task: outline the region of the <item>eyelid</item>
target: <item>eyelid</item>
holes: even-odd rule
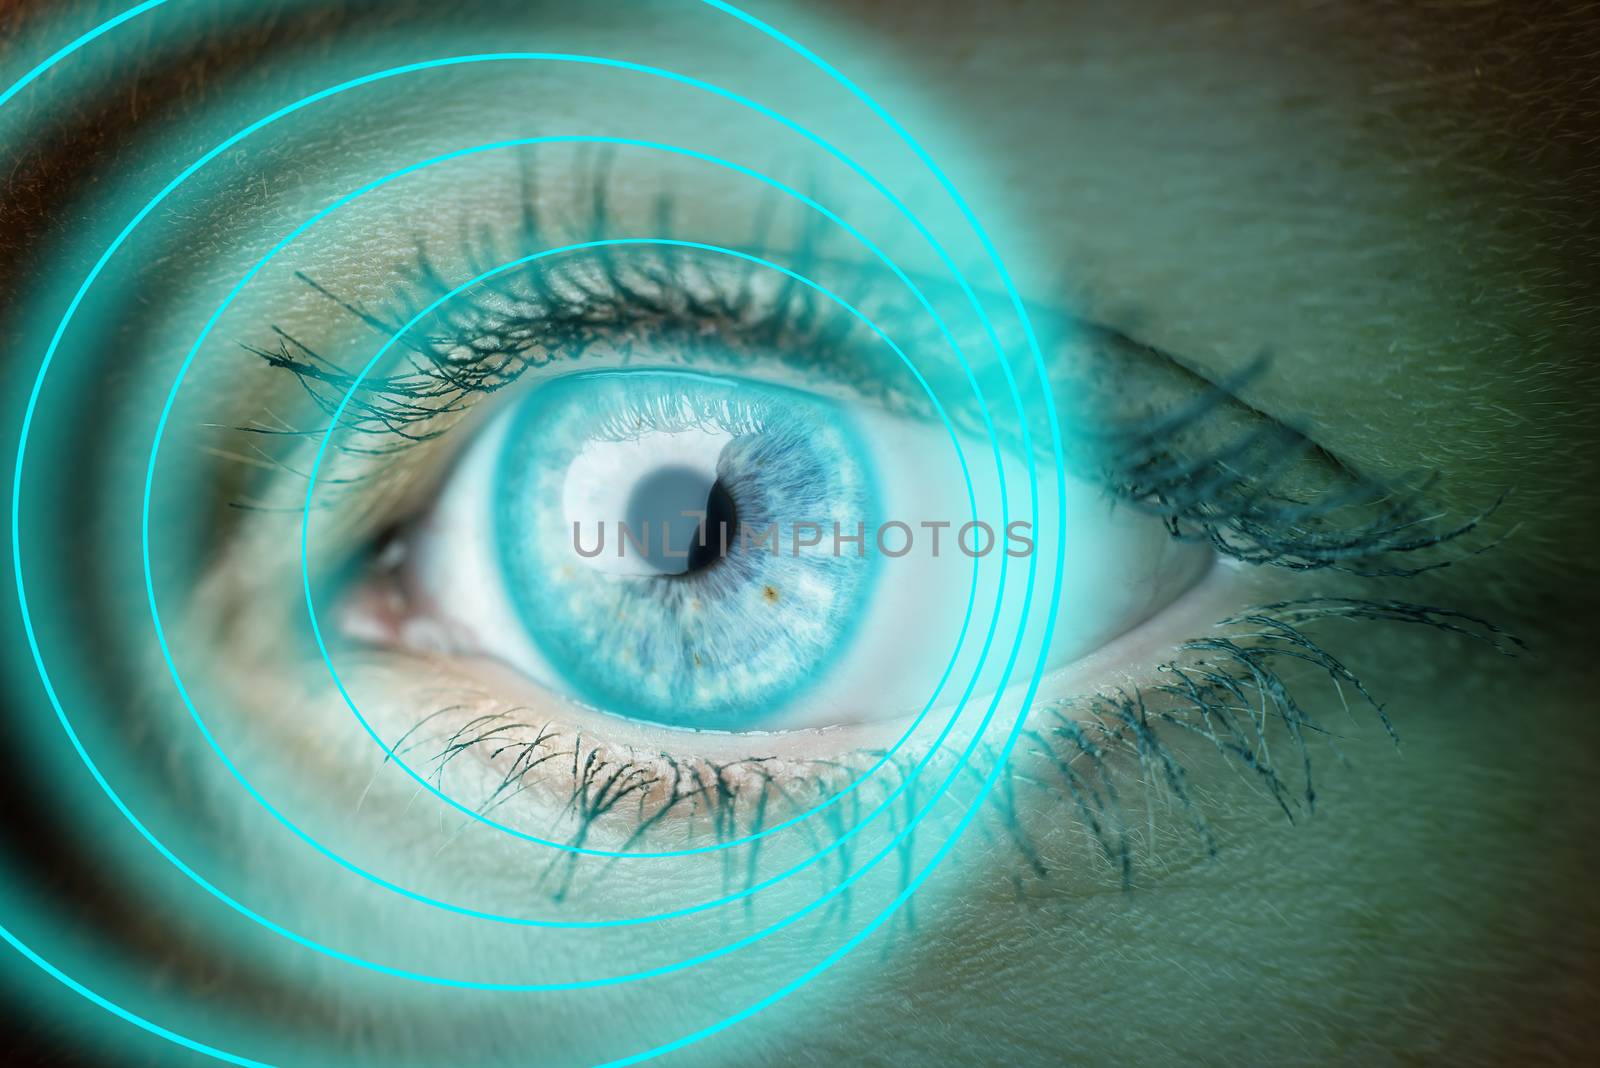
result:
[[[374,473],[387,467],[416,475],[406,499],[418,500],[461,443],[455,424],[483,422],[501,402],[531,388],[545,375],[615,366],[692,366],[711,371],[737,372],[843,399],[878,402],[891,411],[904,407],[904,391],[877,387],[889,355],[878,338],[868,336],[852,318],[809,289],[784,287],[752,264],[720,261],[694,272],[699,278],[668,300],[681,305],[662,314],[637,315],[629,301],[643,281],[615,276],[620,253],[604,257],[575,256],[567,263],[530,265],[480,302],[469,299],[412,331],[393,365],[357,380],[309,342],[280,331],[275,346],[245,346],[271,367],[289,372],[314,400],[306,420],[312,427],[348,393],[356,398],[317,492],[322,499],[361,498]],[[517,318],[505,312],[507,288],[520,285],[525,300],[549,293],[574,305],[553,321],[536,307]],[[727,309],[720,322],[740,333],[743,341],[706,347],[694,317],[693,304]],[[361,321],[378,344],[399,331],[402,323],[347,304],[313,279],[304,279],[331,302]],[[284,505],[296,506],[296,463],[286,471],[267,470],[252,489],[252,500],[274,501],[279,486],[288,485]],[[418,263],[416,285],[425,287],[407,302],[437,298],[443,284],[425,259]],[[249,427],[239,433],[283,437],[292,453],[306,434],[298,428]],[[523,337],[520,351],[484,345],[484,338]],[[660,335],[654,343],[639,345],[639,322],[653,322]],[[575,316],[580,333],[565,334]],[[463,330],[463,319],[473,319],[477,326]],[[381,524],[374,519],[362,525],[368,531]],[[608,340],[607,328],[622,336]]]
[[[1243,404],[1228,388],[1207,384],[1166,354],[1049,309],[1034,308],[1032,316],[1052,355],[1050,393],[1063,409],[1070,466],[1112,493],[1166,519],[1181,538],[1208,541],[1224,552],[1250,562],[1404,573],[1412,566],[1377,562],[1388,553],[1430,550],[1470,530],[1475,520],[1456,528],[1440,528],[1426,521],[1426,503],[1418,489],[1377,484],[1342,466],[1301,435]],[[805,339],[780,340],[791,308],[759,314],[754,321],[769,340],[765,349],[831,358],[830,366],[855,367],[855,380],[835,388],[886,399],[860,371],[876,365],[858,344],[823,353],[805,349]],[[413,426],[413,436],[426,439],[441,435],[446,424],[474,415],[461,410],[476,406],[471,380],[455,378],[441,395],[451,414]],[[278,350],[254,350],[303,379],[314,372],[313,388],[339,390],[351,380],[305,362],[284,338]],[[383,378],[363,399],[380,414],[358,438],[373,440],[401,415],[383,415]],[[422,450],[408,437],[381,446],[396,469],[405,469],[397,458]],[[510,334],[506,319],[491,316],[480,324],[479,337]],[[966,405],[948,408],[961,428],[983,435]],[[890,399],[895,409],[927,418],[911,396],[897,393]],[[325,481],[363,482],[359,458],[340,460],[353,473]],[[474,337],[442,335],[451,351],[471,349]],[[514,372],[558,373],[562,359],[552,355],[551,362]],[[747,277],[737,272],[712,287],[745,287]],[[1240,383],[1264,372],[1260,360],[1240,373]],[[588,347],[575,368],[603,363]],[[540,345],[536,318],[518,327]],[[728,353],[707,353],[695,358],[719,367]],[[728,367],[748,368],[754,353],[727,360]],[[1010,432],[1002,410],[996,422],[1003,437]],[[436,449],[428,468],[438,471],[442,452]],[[405,402],[408,411],[416,402],[413,384]],[[503,364],[508,357],[490,351],[489,358]],[[662,345],[659,355],[671,355],[672,344]]]
[[[1145,684],[1148,680],[1139,681],[1139,672],[1135,669],[1127,669],[1120,677],[1130,685],[1137,686]],[[844,740],[842,736],[824,733],[814,736],[821,744],[835,744]],[[594,728],[596,737],[608,730],[615,730],[615,724],[608,724],[607,726]],[[400,731],[404,731],[416,726],[415,722],[398,726]],[[1169,645],[1176,641],[1175,635],[1169,634],[1163,640]],[[438,709],[424,710],[423,715],[427,716]],[[786,740],[793,743],[797,738],[790,738]],[[563,715],[571,714],[563,711]],[[1115,674],[1108,671],[1108,675]]]
[[[1271,670],[1267,654],[1251,648],[1275,626],[1306,627],[1320,618],[1393,620],[1459,631],[1503,647],[1493,625],[1419,606],[1335,599],[1282,602],[1247,612],[1227,630],[1211,625],[1221,613],[1239,614],[1235,606],[1258,597],[1280,598],[1288,575],[1224,564],[1214,577],[1175,606],[1172,618],[1153,621],[1048,680],[1031,715],[1020,759],[1042,758],[1043,764],[1018,771],[1017,787],[1069,806],[1068,813],[1121,870],[1124,884],[1132,880],[1130,835],[1115,782],[1142,792],[1175,791],[1179,821],[1191,823],[1205,854],[1218,846],[1185,781],[1184,764],[1169,747],[1185,738],[1202,744],[1221,729],[1219,717],[1252,714],[1252,698],[1234,697],[1211,707],[1205,722],[1174,719],[1175,713],[1195,714],[1178,681],[1213,678],[1234,658],[1249,657],[1250,671],[1236,671],[1237,685],[1262,687],[1262,699],[1304,701],[1278,692],[1285,683]],[[399,717],[388,725],[397,735],[410,732],[439,715],[459,713],[468,688],[476,687],[482,705],[465,718],[486,714],[505,716],[535,732],[554,716],[587,739],[580,751],[621,754],[620,761],[601,760],[599,767],[610,771],[660,759],[692,763],[696,751],[716,736],[624,722],[569,706],[552,707],[553,698],[508,679],[493,686],[499,692],[485,701],[482,684],[494,668],[460,662],[418,675],[416,660],[395,666],[400,702],[386,709],[381,701],[376,710]],[[811,785],[826,792],[840,769],[853,767],[852,752],[867,757],[880,753],[884,741],[869,728],[793,732],[771,736],[765,750],[757,749],[751,769],[755,782],[779,782],[756,771],[767,756],[786,763],[796,777],[788,788],[800,789],[809,770],[823,775]],[[1254,753],[1223,733],[1213,739],[1225,761],[1245,761],[1242,770],[1266,786],[1282,807],[1309,803],[1312,787],[1308,767],[1303,785],[1292,781],[1294,754],[1278,771],[1265,762],[1265,747]],[[267,639],[250,649],[279,680],[296,659],[283,645],[289,630],[271,623],[271,611],[243,621]],[[1290,630],[1275,637],[1288,639],[1278,649],[1303,669],[1306,655],[1364,700],[1371,700],[1355,676]],[[696,805],[679,820],[657,826],[663,836],[696,835],[695,826],[728,828]],[[1020,822],[1019,798],[1000,811],[1006,836],[1042,834],[1042,827]],[[1182,667],[1189,675],[1159,673],[1173,668],[1172,649],[1208,649]],[[549,815],[539,805],[521,815],[508,810],[504,818],[530,820],[547,830]],[[630,809],[608,833],[630,840],[637,820]],[[568,770],[596,769],[574,748]],[[384,663],[382,653],[352,664],[352,672]],[[730,763],[745,765],[753,751],[727,753]],[[203,631],[222,641],[229,631],[201,624]],[[1034,857],[1033,847],[1019,838],[1023,859]],[[1215,634],[1185,643],[1178,634]],[[559,778],[540,789],[566,791]],[[307,707],[295,704],[300,730]],[[248,656],[229,660],[248,670]],[[327,714],[345,718],[346,712],[336,707]],[[519,791],[524,785],[513,776],[507,780]],[[1246,731],[1267,729],[1252,720]],[[1073,808],[1086,803],[1093,804],[1086,812]],[[704,800],[716,796],[693,789]],[[468,739],[466,750],[480,744]],[[500,789],[491,781],[484,790]],[[1303,786],[1305,799],[1295,799]],[[781,818],[775,808],[768,818]]]
[[[547,833],[554,806],[569,808],[587,775],[607,781],[626,770],[658,785],[671,778],[668,792],[650,791],[630,800],[628,810],[605,822],[610,839],[630,841],[642,822],[670,841],[691,833],[693,820],[659,823],[667,805],[683,788],[703,793],[705,804],[764,795],[770,789],[796,791],[795,797],[823,797],[844,786],[897,742],[910,717],[824,727],[730,733],[682,729],[611,715],[563,698],[499,662],[409,647],[397,631],[377,638],[377,646],[353,658],[352,686],[364,696],[406,760],[425,774],[468,757],[454,785],[469,805],[475,789],[497,799],[511,782],[528,804],[507,807],[495,816]],[[1240,603],[1243,589],[1235,572],[1224,569],[1184,595],[1169,618],[1164,612],[1086,657],[1047,676],[1034,709],[1043,712],[1061,700],[1109,686],[1155,686],[1154,668],[1188,635]],[[949,759],[965,747],[982,744],[973,731],[993,695],[978,694],[935,754],[927,748],[951,711],[944,708],[897,749],[888,781],[873,784],[855,803],[867,807],[909,773],[941,779]],[[718,784],[712,792],[694,782],[707,774]],[[1006,693],[1019,700],[1025,685],[1015,682]],[[718,831],[726,837],[741,831],[734,822]],[[545,768],[530,764],[528,753],[536,750]],[[387,691],[379,680],[388,671],[395,685]],[[775,802],[769,818],[781,819],[785,810]]]
[[[1130,500],[1155,503],[1157,513],[1171,521],[1180,537],[1187,533],[1178,523],[1196,518],[1180,509],[1201,512],[1192,539],[1213,541],[1219,548],[1232,549],[1237,545],[1222,540],[1219,526],[1206,524],[1216,510],[1225,514],[1231,503],[1218,508],[1212,495],[1190,493],[1198,486],[1210,493],[1217,468],[1225,465],[1236,473],[1244,470],[1240,453],[1218,455],[1214,444],[1230,428],[1244,428],[1248,434],[1264,426],[1273,437],[1292,433],[1251,411],[1220,390],[1210,390],[1198,404],[1191,398],[1199,381],[1164,354],[1135,344],[1122,336],[1080,324],[1065,316],[1047,312],[1037,315],[1042,335],[1051,341],[1053,379],[1049,384],[1052,395],[1079,402],[1069,413],[1068,424],[1084,432],[1089,446],[1075,458],[1103,465],[1095,473],[1103,484]],[[486,308],[473,328],[453,334],[436,331],[426,345],[439,366],[451,369],[444,382],[449,389],[447,407],[481,389],[460,386],[460,371],[483,357],[491,361],[487,366],[492,388],[497,391],[515,381],[528,367],[529,360],[509,371],[505,363],[509,353],[492,347],[474,348],[475,341],[514,333],[513,325],[521,326],[537,352],[550,350],[549,341],[540,342],[538,332],[546,324],[537,311],[517,324],[492,308]],[[593,257],[575,274],[557,269],[553,281],[541,273],[527,275],[531,289],[522,291],[523,298],[549,292],[550,285],[561,287],[560,299],[584,309],[622,294],[641,283],[616,275],[618,257],[602,257],[598,266]],[[1167,453],[1177,453],[1175,471],[1179,479],[1137,481],[1149,471],[1128,472],[1109,461],[1120,460],[1119,447],[1142,432],[1148,439],[1152,426],[1170,431],[1156,444]],[[767,327],[767,355],[790,347],[770,344],[779,326],[814,317],[815,306],[804,303],[797,309],[785,299],[781,308],[755,319],[755,325]],[[315,350],[307,344],[297,357],[287,348],[259,353],[303,378],[315,368],[303,358]],[[1262,480],[1255,472],[1244,471],[1238,482],[1221,487],[1246,500],[1260,492]],[[700,280],[729,304],[732,290],[713,273],[703,273]],[[421,284],[436,291],[443,284],[423,258],[417,272]],[[1248,553],[1261,546],[1264,512],[1251,513],[1256,543],[1245,547]],[[316,381],[336,388],[350,380],[317,368]],[[441,317],[441,322],[459,328],[463,319],[459,310]],[[382,334],[390,323],[369,315],[367,325]],[[1285,511],[1278,518],[1302,524],[1305,512]],[[859,350],[841,348],[852,358],[847,365],[874,365],[859,359]],[[846,273],[861,270],[857,264],[833,262],[831,266]],[[891,315],[909,311],[890,297],[886,305]],[[724,322],[748,327],[750,323],[735,315],[725,315]],[[380,523],[371,512],[365,529],[372,530]],[[384,426],[393,419],[380,413],[376,425]],[[1175,418],[1169,410],[1177,403],[1185,408]],[[434,428],[424,425],[420,437],[431,437]],[[921,322],[921,317],[907,314],[905,322]],[[794,345],[809,358],[819,354]],[[296,340],[285,337],[284,346],[293,346]],[[586,329],[596,325],[584,315]],[[1269,555],[1261,554],[1261,562],[1273,562]],[[443,450],[432,449],[436,462]],[[420,451],[414,445],[401,452]],[[509,294],[514,306],[518,293]],[[599,325],[609,325],[602,314]]]
[[[459,294],[405,341],[417,355],[448,371],[449,383],[438,395],[457,403],[484,385],[498,389],[530,368],[574,354],[560,350],[562,321],[573,306],[587,329],[597,305],[618,325],[646,322],[656,301],[635,299],[639,291],[659,293],[671,263],[693,264],[668,283],[685,322],[712,311],[723,325],[766,337],[768,364],[790,362],[814,388],[818,378],[838,382],[892,410],[933,417],[926,400],[874,340],[848,343],[859,326],[810,289],[772,281],[747,264],[731,271],[680,250],[602,248],[533,264],[497,279],[480,294]],[[902,341],[951,413],[966,429],[981,430],[972,391],[931,318],[881,267],[839,254],[840,234],[802,205],[784,201],[779,215],[795,229],[784,254],[770,251],[772,222],[757,223],[749,239],[765,253],[790,260],[802,275],[819,274]],[[1130,396],[1173,398],[1204,386],[1167,356],[1046,306],[1028,309],[1050,356],[1051,379],[1045,386],[1060,405],[1083,398],[1066,421],[1094,434]],[[407,291],[388,312],[354,306],[308,276],[301,279],[383,340],[400,328],[405,310],[447,294],[447,284],[420,244],[416,263],[401,288]],[[271,364],[293,371],[309,389],[337,392],[351,381],[301,340],[285,332],[274,347],[253,350]],[[607,232],[610,173],[606,153],[593,156],[573,188],[570,206],[580,230],[590,237]],[[992,396],[1005,397],[988,337],[969,327],[971,335],[955,337]],[[957,326],[972,319],[960,289],[950,280],[919,275],[912,280],[934,306],[964,311],[944,318]],[[493,233],[482,233],[469,244],[467,261],[481,266],[507,260]],[[417,395],[409,394],[382,414],[385,431],[407,425]],[[767,309],[749,320],[751,281],[768,288]],[[528,193],[523,204],[540,221],[559,211]],[[383,404],[381,382],[369,379],[362,397]],[[1013,370],[1026,394],[1034,368],[1027,363]],[[1002,425],[1018,417],[1002,403],[991,413]],[[1023,350],[1021,335],[1000,338],[1003,346]],[[980,304],[999,307],[996,294],[978,293]],[[658,209],[664,219],[672,215],[670,195]],[[427,389],[424,378],[411,376],[408,387]],[[548,246],[555,235],[537,232],[532,235]],[[621,318],[643,304],[648,314]],[[523,157],[525,179],[531,166],[532,154]],[[1011,316],[998,318],[1003,333]],[[533,310],[515,311],[518,301]]]

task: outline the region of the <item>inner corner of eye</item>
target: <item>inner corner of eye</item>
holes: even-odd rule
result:
[[[1003,686],[1009,647],[1029,645],[1033,662],[1062,664],[1136,625],[1196,581],[1205,555],[1175,545],[1158,523],[1069,499],[1067,531],[1038,530],[1005,510],[1005,471],[962,471],[943,429],[874,409],[752,379],[675,370],[611,370],[567,373],[528,389],[470,440],[422,511],[373,560],[374,578],[350,591],[347,634],[410,652],[486,658],[577,704],[660,725],[715,731],[785,731],[901,716],[952,699],[974,678],[982,688]],[[1044,562],[1035,557],[1059,535],[1069,543],[1058,622],[1048,646],[1039,645],[1040,597],[1027,614],[1018,610]]]

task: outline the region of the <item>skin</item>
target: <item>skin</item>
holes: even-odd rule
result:
[[[1029,797],[1016,817],[1051,875],[1029,874],[1000,818],[986,817],[916,898],[916,926],[895,924],[789,1000],[674,1059],[686,1063],[1246,1063],[1587,1062],[1595,1051],[1596,864],[1585,833],[1599,780],[1580,641],[1593,604],[1594,296],[1592,14],[1501,5],[1144,5],[936,5],[889,3],[801,11],[779,4],[751,8],[855,74],[924,141],[974,203],[1029,298],[1111,328],[1217,383],[1265,351],[1272,360],[1239,399],[1297,428],[1345,467],[1385,480],[1435,473],[1430,504],[1459,520],[1502,502],[1484,533],[1504,543],[1428,576],[1384,586],[1270,570],[1228,577],[1093,659],[1046,680],[1046,697],[1145,683],[1175,644],[1250,603],[1328,592],[1402,597],[1485,615],[1531,641],[1536,657],[1509,659],[1467,640],[1385,626],[1336,625],[1329,642],[1397,720],[1404,749],[1363,720],[1319,758],[1317,814],[1289,821],[1240,777],[1192,755],[1219,854],[1208,859],[1157,797],[1132,890],[1107,875],[1056,797]],[[404,992],[330,963],[290,972],[269,938],[224,949],[212,926],[160,908],[194,893],[173,876],[149,875],[134,900],[107,905],[103,885],[145,849],[130,842],[86,875],[59,856],[38,857],[107,928],[132,914],[131,948],[301,1034],[353,1051],[384,1049],[376,1030],[424,1059],[447,1058],[451,1042],[499,1059],[533,1050],[583,1064],[666,1040],[741,1007],[813,962],[841,929],[796,932],[713,970],[574,1000]],[[374,866],[497,912],[555,914],[548,892],[528,889],[528,855],[475,830],[436,865],[450,828],[409,814],[410,783],[376,768],[368,742],[320,678],[302,692],[284,678],[299,601],[228,584],[245,558],[267,575],[294,562],[282,528],[239,526],[260,543],[217,555],[191,593],[190,650],[218,658],[218,731],[267,794]],[[267,166],[247,197],[199,199],[181,248],[160,261],[144,311],[129,314],[123,388],[103,404],[109,427],[162,395],[200,306],[265,250],[259,219],[301,219],[334,191],[458,143],[528,134],[518,108],[481,103],[570,88],[566,71],[464,72],[462,94],[385,96],[388,127],[363,126],[364,103],[296,136],[292,166]],[[341,296],[379,298],[423,231],[445,277],[470,274],[450,238],[463,222],[516,220],[516,168],[500,157],[423,177],[404,196],[343,212],[244,295],[199,358],[176,438],[236,455],[242,443],[187,427],[244,422],[290,386],[231,344],[271,323],[334,346],[364,337],[289,274],[341,279]],[[237,795],[155,687],[129,705],[150,727],[135,756],[164,762],[222,842],[226,865],[294,919],[379,957],[412,922],[436,970],[544,978],[623,971],[659,960],[659,946],[631,932],[531,937],[424,919],[316,864]],[[650,9],[623,53],[761,96],[910,184],[918,173],[881,146],[881,133],[801,66],[738,47],[747,32],[702,12],[677,23]],[[760,141],[707,105],[623,115],[603,78],[571,93],[571,129],[641,130],[805,180],[804,156]],[[755,202],[744,183],[652,160],[619,177],[621,217],[648,218],[651,189],[675,187],[682,233],[737,242]],[[583,713],[480,665],[412,654],[363,660],[351,686],[380,699],[429,687],[576,717]],[[376,19],[232,33],[144,114],[230,99],[215,75],[283,39],[365,33],[410,17],[398,6]],[[44,271],[42,243],[71,217],[50,191],[52,161],[27,159],[5,201],[4,278],[25,281]],[[722,893],[718,866],[685,859],[593,890],[633,913]],[[683,936],[683,952],[729,941],[816,894],[817,879],[761,913]],[[780,755],[799,763],[878,739],[866,728],[786,740]],[[130,128],[83,138],[83,171],[112,166],[141,113],[129,92]],[[561,48],[611,54],[612,25],[570,15]],[[619,751],[683,745],[640,726],[600,725]],[[138,488],[143,448],[108,461],[100,485]],[[500,15],[457,27],[470,43],[509,48]],[[384,486],[394,508],[428,482],[421,459]],[[381,523],[329,520],[329,544],[357,541]],[[109,1040],[154,1060],[171,1051],[121,1029]],[[145,624],[142,603],[105,592],[106,612]],[[898,889],[892,880],[862,887],[862,916]],[[393,734],[416,721],[424,706],[391,708]],[[504,818],[536,829],[549,813],[537,806]],[[841,202],[870,220],[869,200],[842,186]],[[1144,794],[1129,786],[1131,825],[1145,823]],[[165,682],[142,643],[125,654]],[[33,1043],[76,1046],[49,1024]],[[259,967],[218,969],[259,952]]]

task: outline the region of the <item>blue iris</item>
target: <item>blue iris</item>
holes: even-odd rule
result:
[[[623,370],[565,375],[533,390],[514,413],[495,467],[492,519],[507,589],[535,646],[577,697],[605,710],[677,726],[732,730],[749,729],[822,678],[859,616],[873,576],[874,484],[866,454],[841,406],[816,395],[767,384],[677,371]],[[616,487],[583,485],[588,457],[623,444],[630,469],[601,468]],[[573,498],[626,501],[612,514],[570,515]],[[704,457],[698,471],[675,460],[686,452]],[[680,516],[686,509],[705,512],[707,519]]]

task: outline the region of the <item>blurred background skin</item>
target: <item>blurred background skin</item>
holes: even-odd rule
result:
[[[1244,817],[1219,858],[1125,892],[1016,898],[1007,872],[945,912],[940,934],[888,958],[864,951],[794,998],[679,1062],[906,1063],[1588,1063],[1600,1047],[1595,960],[1600,949],[1593,828],[1600,777],[1588,643],[1595,609],[1596,344],[1600,339],[1600,94],[1600,17],[1577,4],[1364,2],[1344,4],[877,3],[750,8],[783,28],[829,24],[827,59],[845,71],[887,55],[891,74],[868,87],[894,113],[906,108],[959,187],[1006,190],[1001,246],[1027,263],[1070,265],[1072,310],[1167,352],[1213,381],[1265,350],[1275,359],[1243,399],[1298,426],[1343,463],[1382,476],[1436,470],[1442,508],[1468,516],[1513,490],[1495,517],[1503,545],[1429,579],[1428,600],[1491,617],[1530,640],[1534,656],[1506,661],[1439,638],[1381,636],[1342,651],[1396,714],[1406,741],[1398,755],[1377,730],[1350,738],[1348,767],[1326,767],[1318,817],[1297,824]],[[181,70],[157,69],[59,124],[57,143],[12,159],[0,212],[0,302],[29,271],[29,248],[69,221],[64,210],[153,115],[198,104],[238,62],[312,37],[427,19],[401,3],[279,19],[263,4],[259,24],[202,47]],[[5,837],[13,862],[70,887],[84,854],[39,824],[25,772],[7,781]],[[28,997],[59,1004],[65,993],[14,995],[12,1062],[77,1063],[95,1057]],[[61,11],[62,5],[10,2],[3,13],[8,40]],[[128,1032],[130,1062],[166,1063],[175,1051]]]

